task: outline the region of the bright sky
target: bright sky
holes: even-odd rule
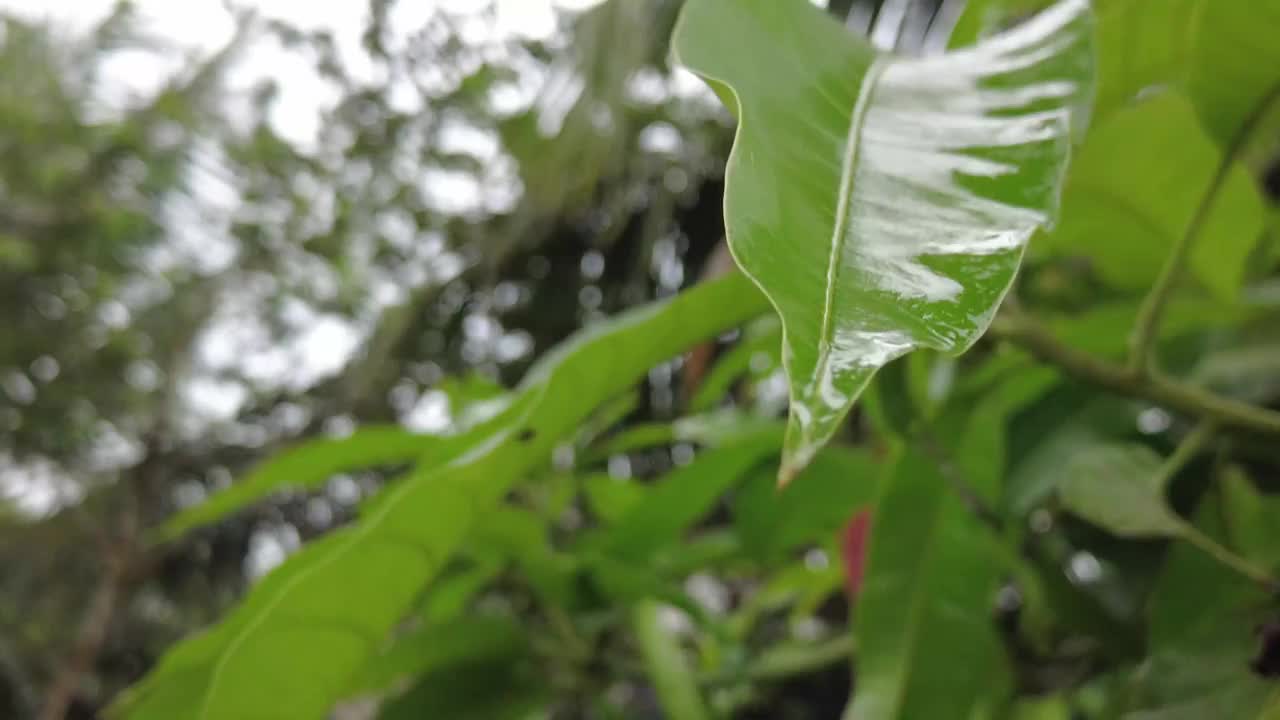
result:
[[[335,99],[334,90],[318,78],[310,62],[273,44],[262,43],[253,48],[228,79],[233,87],[247,87],[268,73],[280,81],[281,93],[271,120],[283,136],[305,145],[314,139],[317,128],[317,110]],[[391,27],[409,33],[419,28],[438,8],[461,14],[495,8],[496,21],[485,29],[489,39],[513,36],[546,38],[555,32],[557,11],[582,11],[603,0],[401,0],[393,5]],[[359,40],[368,14],[368,0],[233,0],[236,6],[256,9],[263,17],[283,20],[304,31],[329,30],[349,67],[358,72],[365,57]],[[224,46],[233,33],[233,21],[222,0],[134,0],[148,31],[181,47],[212,51]],[[71,27],[87,28],[106,15],[115,4],[114,0],[0,0],[0,8],[31,18],[47,18]],[[181,66],[178,58],[166,63],[149,53],[120,53],[107,64],[106,74],[123,89],[144,93],[159,86],[166,75]]]

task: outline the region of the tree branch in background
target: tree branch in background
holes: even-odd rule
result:
[[[83,678],[93,667],[100,653],[130,577],[131,557],[136,538],[136,521],[132,512],[128,512],[122,523],[122,537],[109,542],[104,552],[104,569],[83,616],[75,642],[66,661],[52,682],[44,704],[37,716],[38,720],[64,720]]]
[[[1156,372],[1140,373],[1131,368],[1118,365],[1063,344],[1038,322],[1007,306],[990,328],[993,336],[1016,345],[1041,360],[1057,367],[1069,375],[1126,396],[1142,399],[1178,412],[1214,422],[1220,426],[1273,435],[1280,435],[1280,413],[1233,400]]]

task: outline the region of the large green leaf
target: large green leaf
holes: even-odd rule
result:
[[[1232,143],[1241,129],[1263,104],[1275,102],[1280,88],[1280,45],[1275,42],[1276,27],[1280,27],[1280,0],[1103,0],[1099,4],[1099,112],[1105,114],[1125,104],[1145,89],[1159,85],[1177,84],[1188,90],[1209,133],[1225,145]]]
[[[859,644],[857,685],[850,717],[860,720],[967,719],[996,662],[999,645],[991,612],[999,574],[994,538],[981,526],[923,447],[911,446],[899,461],[896,471],[884,480],[875,511],[867,568],[858,601],[855,636]]]
[[[1115,113],[1095,127],[1071,165],[1063,201],[1064,213],[1061,224],[1043,239],[1045,247],[1063,253],[1087,256],[1104,280],[1121,289],[1144,289],[1153,283],[1169,250],[1188,230],[1201,203],[1215,181],[1223,152],[1205,135],[1189,102],[1178,92],[1166,92]],[[1216,193],[1214,203],[1198,230],[1188,265],[1196,277],[1220,298],[1231,299],[1239,292],[1247,258],[1262,234],[1264,205],[1256,187],[1243,167],[1236,167]]]
[[[306,547],[262,581],[238,608],[212,629],[174,646],[153,672],[115,704],[113,715],[143,720],[189,717],[201,720],[312,720],[322,717],[408,609],[425,584],[437,573],[480,518],[523,475],[547,461],[553,450],[603,403],[623,392],[656,363],[763,312],[767,303],[743,276],[734,274],[687,292],[666,303],[640,308],[609,322],[590,327],[547,355],[527,374],[506,414],[508,421],[441,466],[423,465],[391,487],[359,522]]]
[[[876,370],[891,359],[922,345],[957,354],[980,337],[1010,284],[1030,234],[1053,218],[1068,151],[1072,110],[1088,102],[1092,77],[1091,20],[1085,0],[1066,0],[1009,33],[970,49],[920,60],[881,56],[805,0],[691,0],[684,8],[672,38],[677,59],[711,83],[735,109],[740,123],[727,169],[725,211],[728,240],[737,262],[765,291],[781,317],[792,404],[781,476],[784,480],[803,467],[830,436]]]

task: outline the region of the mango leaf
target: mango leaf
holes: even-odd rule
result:
[[[265,578],[235,610],[213,628],[174,646],[149,675],[114,704],[111,715],[139,720],[191,717],[200,720],[316,720],[324,716],[355,673],[368,661],[429,580],[437,574],[484,513],[494,506],[521,477],[546,462],[554,451],[600,405],[624,392],[655,364],[708,337],[712,337],[763,312],[768,304],[744,277],[736,273],[695,288],[668,302],[643,307],[584,330],[545,356],[525,377],[505,415],[507,421],[441,466],[424,464],[387,490],[384,498],[356,523],[307,546]]]
[[[677,59],[705,78],[736,111],[740,123],[726,172],[725,218],[729,244],[739,265],[764,290],[780,315],[784,330],[783,358],[790,384],[790,420],[780,479],[793,477],[832,434],[877,368],[918,346],[959,354],[980,337],[1009,287],[1029,236],[1055,216],[1059,186],[1066,164],[1073,110],[1088,103],[1092,78],[1091,18],[1086,0],[1065,0],[1013,31],[973,48],[916,60],[879,55],[806,0],[692,0],[685,5],[672,37]]]
[[[1120,110],[1095,127],[1071,165],[1063,201],[1063,222],[1036,246],[1089,258],[1102,278],[1114,287],[1136,290],[1148,288],[1155,279],[1170,248],[1188,231],[1199,206],[1215,181],[1222,152],[1200,127],[1193,106],[1178,92],[1166,92]],[[1220,299],[1231,300],[1240,291],[1247,258],[1263,233],[1264,203],[1245,167],[1237,166],[1216,191],[1216,199],[1198,232],[1188,264],[1192,274]]]
[[[912,446],[901,457],[894,472],[884,479],[875,509],[868,560],[858,601],[855,636],[859,644],[857,687],[849,716],[864,720],[889,720],[919,718],[967,718],[989,681],[1000,650],[991,611],[1000,571],[995,552],[995,540],[970,511],[924,448]],[[964,648],[964,662],[957,662],[957,656],[943,648]]]
[[[409,463],[425,452],[438,438],[413,432],[397,426],[370,426],[358,430],[348,437],[311,440],[277,454],[261,464],[240,481],[199,504],[180,512],[167,521],[158,533],[158,539],[165,540],[176,538],[197,527],[210,524],[280,491],[318,486],[337,474],[369,467]]]
[[[1169,507],[1165,498],[1166,479],[1161,469],[1161,458],[1148,447],[1137,445],[1101,445],[1084,450],[1071,461],[1058,488],[1059,497],[1064,508],[1115,535],[1128,538],[1180,536],[1186,524]]]

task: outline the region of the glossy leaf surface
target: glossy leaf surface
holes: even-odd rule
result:
[[[1091,20],[1084,0],[1066,0],[1015,30],[970,49],[921,60],[880,56],[804,0],[694,0],[686,5],[672,39],[677,58],[732,100],[740,124],[727,170],[725,213],[729,243],[739,265],[769,296],[784,324],[784,361],[790,381],[791,413],[781,476],[784,480],[803,467],[830,436],[877,368],[918,346],[961,352],[980,337],[1009,286],[1031,232],[1052,220],[1068,152],[1072,109],[1088,103],[1092,77]]]

